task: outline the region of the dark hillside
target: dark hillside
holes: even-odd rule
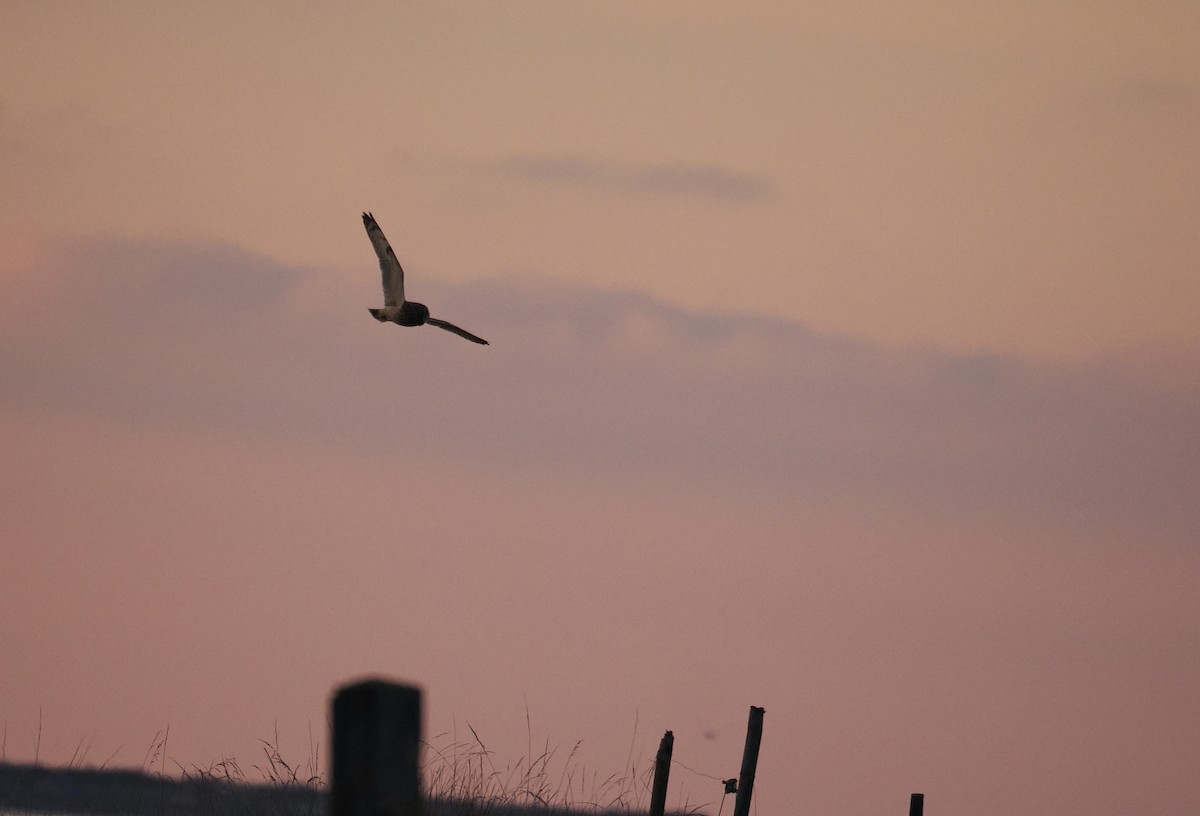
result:
[[[71,768],[63,769],[0,763],[0,813],[58,813],[127,816],[323,816],[326,812],[326,794],[323,787],[298,783],[258,784],[231,781],[198,771],[180,779],[134,771],[117,771]],[[582,814],[628,814],[632,812],[544,807],[521,807],[476,800],[463,802],[435,799],[427,804],[424,816],[578,816]]]

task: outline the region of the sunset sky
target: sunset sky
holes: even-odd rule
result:
[[[261,757],[260,738],[301,762],[326,741],[327,698],[338,684],[370,673],[412,681],[426,689],[426,735],[440,745],[478,733],[502,767],[547,744],[601,778],[648,766],[664,729],[676,734],[670,805],[720,803],[719,778],[737,774],[749,706],[767,709],[756,791],[757,813],[898,814],[923,790],[928,814],[1195,815],[1200,809],[1200,5],[1191,0],[841,3],[96,3],[10,0],[0,6],[0,712],[4,759],[140,767],[156,734],[170,726],[167,770]],[[365,310],[382,304],[377,263],[360,220],[371,209],[406,267],[408,295],[492,342],[483,348],[441,331],[378,325]]]

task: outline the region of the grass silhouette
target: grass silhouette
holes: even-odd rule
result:
[[[206,767],[181,765],[168,757],[169,728],[155,735],[138,770],[109,770],[106,763],[98,768],[85,768],[87,749],[81,745],[66,764],[58,767],[10,764],[0,758],[0,812],[6,816],[40,813],[107,814],[126,816],[322,816],[328,812],[328,779],[321,766],[319,747],[311,738],[309,756],[300,762],[288,761],[280,752],[278,735],[261,741],[262,756],[248,766],[229,756]],[[623,771],[603,776],[579,764],[580,740],[564,755],[547,740],[535,750],[530,728],[525,756],[502,763],[469,723],[470,740],[460,741],[446,733],[422,742],[423,816],[566,816],[570,814],[629,814],[647,811],[654,764],[634,757],[632,744]],[[703,807],[686,804],[674,812],[696,816]]]

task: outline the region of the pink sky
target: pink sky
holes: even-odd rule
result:
[[[323,741],[329,691],[364,672],[410,679],[427,689],[427,734],[478,732],[505,763],[525,755],[527,706],[535,742],[574,747],[589,772],[620,773],[629,751],[648,764],[663,730],[675,731],[677,760],[714,777],[736,774],[749,705],[767,709],[756,796],[759,812],[902,813],[910,791],[925,791],[928,813],[1193,814],[1200,808],[1200,592],[1200,196],[1200,13],[1194,4],[911,4],[893,14],[859,3],[729,9],[715,4],[358,5],[321,12],[287,6],[16,3],[0,9],[0,428],[6,463],[0,495],[0,711],[7,759],[66,763],[82,740],[89,762],[138,766],[156,733],[170,725],[169,757],[186,768],[234,755],[248,765],[277,726],[285,755],[307,757],[310,730]],[[380,303],[377,266],[358,217],[371,208],[406,266],[409,295],[493,342],[478,348],[441,331],[377,325],[365,310]],[[676,766],[669,804],[717,802],[720,785]]]

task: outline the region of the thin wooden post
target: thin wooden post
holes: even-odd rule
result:
[[[732,816],[749,816],[750,805],[762,732],[764,708],[751,706],[749,716],[747,733],[734,808]]]
[[[344,686],[337,691],[332,701],[332,779],[331,802],[333,816],[420,816],[420,797],[418,763],[421,729],[421,691],[417,688],[379,680],[367,680]]]
[[[673,731],[667,730],[660,743],[656,757],[649,812],[650,816],[664,816],[667,788],[673,749]]]
[[[924,793],[911,793],[910,802],[909,816],[923,816]]]

